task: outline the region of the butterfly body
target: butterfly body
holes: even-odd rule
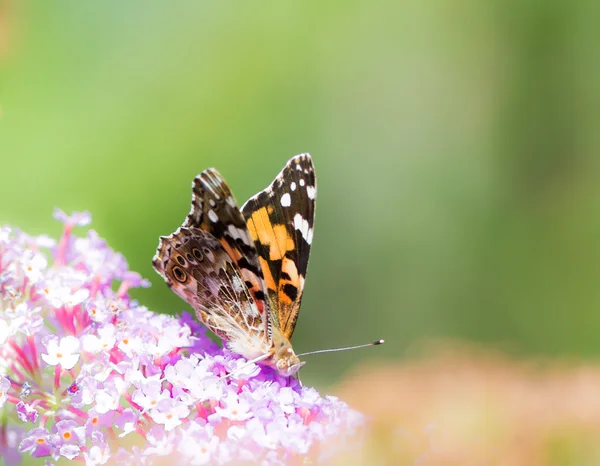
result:
[[[291,159],[271,184],[239,208],[226,183],[215,169],[204,170],[193,182],[192,208],[182,226],[169,236],[161,237],[153,265],[172,290],[194,308],[198,319],[223,340],[231,350],[249,359],[274,368],[284,375],[293,375],[303,364],[295,354],[290,342],[299,312],[313,231],[316,185],[311,157],[306,153]]]

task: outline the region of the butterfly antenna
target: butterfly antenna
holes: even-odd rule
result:
[[[296,355],[298,356],[302,356],[315,354],[322,353],[342,351],[350,350],[367,347],[381,345],[385,342],[381,339],[370,343],[359,345],[347,347],[340,348],[328,349],[313,351]]]

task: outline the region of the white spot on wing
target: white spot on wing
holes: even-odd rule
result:
[[[289,193],[284,193],[286,194],[283,194],[280,201],[282,206],[285,207],[289,207],[291,204],[291,198]]]
[[[239,230],[238,228],[231,224],[229,225],[228,226],[228,231],[230,235],[233,239],[236,239],[240,237],[238,232]]]
[[[228,226],[228,231],[230,236],[234,239],[241,239],[245,244],[250,245],[251,243],[247,233],[247,230],[243,228],[239,228],[231,224],[229,225]]]
[[[215,201],[213,199],[209,199],[209,203],[211,207],[215,207],[216,205]]]
[[[304,179],[300,179],[299,182],[300,186],[305,186],[305,182]]]
[[[296,189],[296,183],[294,182],[293,181],[290,185],[290,187],[291,191],[295,191]]]
[[[306,188],[307,194],[308,196],[311,200],[315,198],[316,190],[317,189],[313,186],[307,186]]]
[[[305,219],[299,213],[294,216],[294,228],[299,231],[300,231],[303,237],[309,245],[311,244],[313,235],[313,229],[309,227],[309,222]]]
[[[215,223],[218,221],[218,217],[216,213],[215,213],[213,209],[209,210],[208,215],[209,219],[214,223]]]

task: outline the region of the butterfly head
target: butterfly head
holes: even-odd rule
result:
[[[289,340],[278,331],[278,329],[273,329],[273,338],[271,350],[272,355],[266,362],[277,370],[281,374],[285,376],[290,376],[295,374],[306,362],[301,361],[295,353]]]
[[[273,359],[275,364],[275,367],[279,373],[285,376],[290,376],[295,374],[305,363],[304,361],[301,361],[290,346],[287,349],[278,351]]]

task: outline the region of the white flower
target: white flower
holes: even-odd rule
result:
[[[46,345],[47,353],[43,353],[41,356],[44,361],[49,365],[54,366],[60,364],[63,369],[70,370],[75,366],[79,360],[80,356],[79,351],[80,343],[78,339],[72,336],[67,336],[60,339],[56,337],[51,337],[47,340]]]
[[[144,412],[148,410],[156,407],[159,401],[166,398],[170,398],[170,394],[168,390],[163,390],[161,382],[157,380],[150,380],[140,384],[139,388],[135,390],[132,396],[132,400],[138,405],[141,406]]]
[[[40,281],[43,275],[43,271],[47,268],[48,262],[45,256],[38,252],[30,250],[26,250],[20,258],[19,261],[24,274],[29,279],[31,283],[36,283]]]
[[[121,401],[121,396],[125,388],[125,382],[119,378],[108,379],[105,385],[104,389],[100,389],[95,395],[96,407],[96,412],[100,414],[106,414],[107,412],[116,410],[119,406]]]
[[[137,354],[141,353],[143,350],[143,343],[142,339],[138,336],[131,335],[125,332],[119,335],[117,339],[118,343],[117,346],[122,351],[130,358]]]
[[[188,388],[192,385],[190,383],[194,370],[195,366],[189,358],[178,360],[174,365],[169,365],[165,370],[165,379],[176,387]]]
[[[215,407],[215,411],[223,418],[226,418],[235,421],[242,421],[253,417],[253,413],[251,411],[251,405],[245,400],[237,396],[235,393],[229,392],[222,401],[225,406],[223,408],[219,407]]]
[[[83,453],[84,458],[87,466],[93,466],[105,464],[109,460],[111,455],[109,447],[92,446],[88,451]]]
[[[83,350],[94,354],[112,349],[116,343],[115,328],[113,324],[106,324],[106,325],[98,329],[98,335],[89,334],[82,337],[82,346]]]
[[[170,398],[166,398],[159,401],[156,407],[150,411],[150,415],[156,424],[163,424],[166,431],[170,431],[181,424],[183,419],[187,418],[189,416],[190,412],[189,408],[183,403],[177,400]]]
[[[52,306],[58,308],[66,305],[67,306],[72,307],[82,303],[84,301],[89,297],[89,290],[85,288],[79,288],[73,292],[71,287],[67,286],[54,286],[49,288],[46,295],[49,302]]]

